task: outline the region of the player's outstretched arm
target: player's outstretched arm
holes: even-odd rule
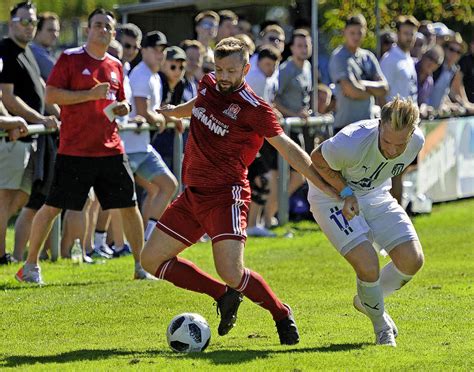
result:
[[[280,153],[291,166],[304,176],[317,187],[328,195],[337,199],[338,195],[332,187],[321,178],[312,165],[311,160],[308,154],[302,150],[300,146],[299,146],[284,133],[273,137],[266,138],[269,143]]]
[[[163,115],[168,118],[178,118],[189,117],[191,116],[193,107],[197,97],[194,98],[185,103],[176,106],[172,105],[166,105],[156,110],[158,113]]]
[[[357,199],[348,185],[340,172],[331,168],[322,154],[320,144],[311,154],[312,165],[319,175],[330,185],[336,190],[338,194],[344,201],[344,206],[342,212],[347,219],[351,220],[354,216],[359,214],[359,208]]]

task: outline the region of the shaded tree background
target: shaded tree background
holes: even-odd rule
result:
[[[461,33],[463,37],[469,40],[472,36],[474,20],[474,15],[473,10],[474,4],[474,0],[411,0],[389,1],[379,0],[380,16],[380,23],[381,29],[388,28],[394,28],[396,17],[400,15],[414,15],[419,21],[427,19],[436,22],[440,21],[446,24],[449,28]],[[366,17],[368,25],[368,33],[363,47],[374,50],[376,45],[375,32],[376,21],[375,10],[375,0],[321,0],[319,3],[319,20],[322,30],[330,35],[329,46],[331,49],[342,43],[342,36],[340,30],[343,29],[345,19],[350,15],[361,13]]]

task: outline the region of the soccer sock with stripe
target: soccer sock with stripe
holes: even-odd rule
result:
[[[380,282],[383,292],[383,296],[386,297],[390,295],[395,291],[398,290],[410,281],[413,277],[413,275],[408,275],[401,272],[395,265],[392,261],[385,265],[381,271],[380,278]]]
[[[384,318],[384,301],[383,296],[382,289],[380,285],[380,279],[375,282],[365,282],[357,278],[357,289],[358,295],[366,311],[368,316],[371,320],[373,324],[376,333],[391,327]]]
[[[278,298],[262,277],[257,273],[244,268],[244,274],[240,283],[236,290],[242,293],[252,301],[262,307],[268,310],[272,315],[274,320],[277,321],[284,319],[289,315],[289,311]]]
[[[98,249],[99,248],[106,245],[107,233],[106,231],[95,230],[94,239],[94,248]]]
[[[147,223],[147,224],[144,235],[145,243],[149,239],[152,233],[153,232],[157,222],[157,220],[150,218]]]
[[[226,285],[215,279],[197,267],[194,263],[179,257],[176,257],[165,262],[160,266],[155,274],[156,278],[166,280],[172,283],[176,286],[182,288],[192,291],[206,294],[212,297],[216,300],[226,293],[227,290]]]

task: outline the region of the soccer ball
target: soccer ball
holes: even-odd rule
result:
[[[167,340],[169,345],[174,351],[186,353],[204,351],[210,343],[211,333],[208,323],[201,315],[193,313],[184,313],[174,317],[171,321],[167,329]]]

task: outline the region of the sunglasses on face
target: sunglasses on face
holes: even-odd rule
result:
[[[24,27],[31,26],[35,27],[38,25],[38,21],[37,19],[25,18],[15,17],[11,19],[13,22],[17,22]]]
[[[279,38],[274,36],[271,36],[268,38],[270,42],[274,43],[278,43],[277,44],[283,41]]]
[[[170,70],[174,71],[179,68],[179,70],[183,71],[185,67],[183,65],[177,66],[179,65],[170,65]]]
[[[124,43],[123,46],[123,48],[128,49],[134,49],[134,50],[138,49],[138,46],[127,43]]]
[[[211,23],[213,22],[201,22],[200,25],[202,28],[207,29],[211,29],[219,27],[216,25],[218,24]]]
[[[461,49],[457,49],[450,46],[451,47],[446,48],[449,50],[454,53],[461,54],[462,54],[462,53]]]

